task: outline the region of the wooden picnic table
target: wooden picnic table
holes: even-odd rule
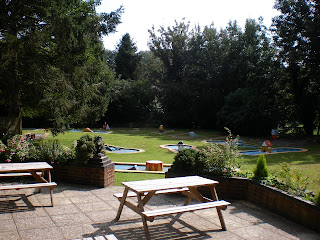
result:
[[[115,193],[114,196],[121,202],[117,213],[116,220],[119,220],[124,205],[125,205],[140,215],[142,218],[146,239],[150,239],[150,236],[148,228],[147,221],[153,221],[154,217],[172,214],[179,214],[175,217],[178,218],[182,213],[187,212],[211,208],[216,208],[222,229],[222,230],[226,230],[225,222],[222,215],[221,210],[225,210],[230,203],[223,200],[219,200],[214,186],[219,182],[212,180],[197,176],[189,176],[185,177],[181,177],[161,179],[148,180],[125,182],[121,183],[125,186],[124,193]],[[144,207],[151,198],[153,196],[159,194],[167,194],[170,193],[181,193],[187,196],[183,206],[173,207],[163,209],[149,210],[145,211]],[[211,190],[212,199],[206,198],[198,191],[198,187],[207,187]],[[135,205],[126,198],[135,197],[137,198],[137,205]],[[191,199],[197,199],[200,203],[189,205]]]
[[[55,182],[51,182],[51,175],[50,171],[54,168],[46,162],[31,162],[29,163],[0,163],[0,178],[9,177],[17,177],[32,176],[36,181],[36,183],[23,184],[7,185],[0,185],[0,190],[14,190],[32,188],[39,188],[40,191],[42,187],[48,187],[50,190],[51,204],[53,207],[53,193],[52,191],[53,187],[57,185]],[[44,179],[46,175],[47,179]]]

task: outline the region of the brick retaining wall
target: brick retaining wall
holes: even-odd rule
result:
[[[86,166],[65,165],[57,164],[52,164],[53,168],[52,175],[53,180],[57,182],[61,181],[94,186],[99,187],[106,187],[114,184],[114,165],[108,157],[104,155],[102,155],[90,160]]]

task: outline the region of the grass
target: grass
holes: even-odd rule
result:
[[[160,160],[166,163],[172,163],[174,159],[175,154],[165,149],[159,148],[159,145],[168,144],[177,144],[181,139],[186,144],[194,145],[200,148],[208,145],[202,141],[211,139],[218,140],[225,138],[227,132],[201,131],[196,131],[199,137],[190,138],[188,134],[189,130],[170,130],[160,134],[158,129],[136,129],[132,128],[128,129],[120,128],[115,128],[110,134],[98,133],[89,133],[91,135],[100,135],[107,144],[115,146],[143,149],[146,151],[142,153],[128,154],[107,153],[108,157],[115,162],[145,162],[148,160]],[[279,154],[266,155],[268,170],[272,172],[280,169],[282,163],[286,162],[290,164],[292,169],[308,177],[310,182],[309,189],[316,192],[320,191],[320,144],[310,142],[304,144],[308,151],[304,152],[285,153]],[[165,177],[163,175],[155,174],[116,173],[115,178],[116,185],[120,185],[121,182],[126,181],[159,178]],[[47,139],[58,139],[60,143],[67,147],[71,147],[76,140],[87,133],[81,132],[67,132],[69,133],[61,134],[54,138],[51,134]],[[255,167],[258,156],[243,156],[241,169],[252,171]],[[264,139],[252,138],[244,137],[243,139],[246,144],[260,145]],[[24,129],[24,133],[30,132],[35,133],[45,132],[43,130],[29,131]],[[281,140],[273,142],[275,147],[281,147]],[[296,142],[295,147],[299,147],[300,142]]]

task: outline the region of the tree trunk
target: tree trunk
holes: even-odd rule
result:
[[[10,71],[7,73],[11,75],[9,79],[8,86],[8,106],[9,104],[8,111],[8,133],[15,134],[22,134],[22,124],[20,106],[19,86],[18,71],[18,59],[17,46],[11,46],[12,53],[12,59],[10,65]],[[14,42],[13,45],[15,45]]]

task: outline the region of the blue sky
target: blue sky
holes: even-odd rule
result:
[[[122,23],[118,25],[117,32],[103,38],[104,46],[107,49],[114,50],[124,34],[129,33],[133,40],[137,46],[139,51],[148,49],[147,44],[149,37],[148,29],[151,29],[154,25],[156,30],[161,26],[173,26],[176,19],[179,23],[183,18],[190,23],[192,28],[196,25],[207,26],[214,22],[214,27],[218,29],[226,27],[229,21],[237,20],[239,26],[243,27],[247,18],[252,18],[257,20],[261,15],[264,19],[264,23],[268,28],[271,24],[272,17],[280,14],[273,8],[275,0],[156,0],[102,0],[101,5],[97,8],[97,12],[110,12],[115,10],[122,5],[124,6],[124,12],[121,19]]]

